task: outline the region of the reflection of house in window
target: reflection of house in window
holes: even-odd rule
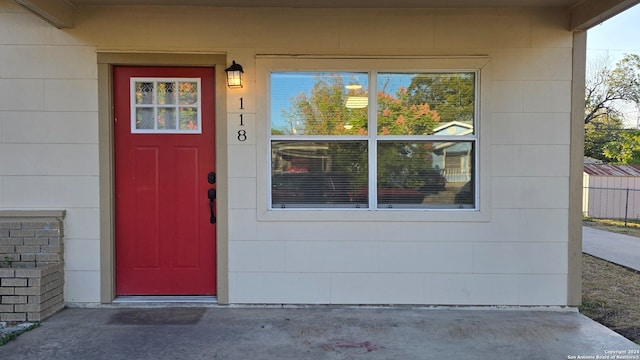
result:
[[[331,171],[331,159],[328,155],[328,145],[324,144],[290,143],[292,144],[282,144],[274,148],[272,155],[272,164],[274,164],[274,171],[278,172],[301,173]]]
[[[471,142],[457,141],[449,141],[447,142],[439,142],[434,144],[434,152],[432,156],[433,166],[442,170],[442,172],[448,183],[465,183],[472,180],[472,157],[473,147]],[[462,136],[472,134],[474,130],[472,124],[463,122],[453,121],[444,124],[434,129],[434,135],[445,136]]]
[[[272,203],[274,207],[282,208],[289,207],[361,207],[367,207],[367,200],[360,199],[354,200],[354,194],[367,186],[367,170],[366,142],[327,142],[305,141],[296,142],[286,141],[272,141]]]

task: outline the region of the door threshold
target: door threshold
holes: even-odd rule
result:
[[[217,306],[218,304],[216,296],[117,296],[112,302],[113,305],[125,307],[176,307],[199,306]]]

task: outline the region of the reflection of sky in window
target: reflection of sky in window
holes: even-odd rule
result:
[[[318,77],[333,75],[340,75],[345,85],[352,84],[361,84],[366,89],[368,85],[368,73],[342,72],[275,72],[271,74],[271,100],[270,98],[271,112],[270,117],[271,119],[272,129],[288,129],[289,125],[286,120],[284,113],[292,111],[291,105],[293,100],[301,93],[309,96],[313,87],[314,83]],[[378,91],[383,90],[389,94],[396,94],[397,90],[402,86],[407,88],[411,82],[411,78],[416,74],[386,73],[378,75]]]
[[[411,80],[416,74],[390,73],[379,73],[377,82],[378,91],[383,91],[388,94],[395,95],[400,87],[408,88],[411,82]]]
[[[352,84],[361,84],[366,90],[368,82],[368,73],[340,72],[275,72],[271,74],[271,117],[272,129],[288,129],[289,125],[286,120],[284,113],[292,111],[291,105],[293,100],[302,92],[309,97],[314,84],[318,77],[341,76],[345,85]]]
[[[271,119],[272,129],[287,129],[288,127],[284,113],[291,111],[291,103],[299,94],[304,93],[309,96],[314,82],[315,73],[271,73]]]

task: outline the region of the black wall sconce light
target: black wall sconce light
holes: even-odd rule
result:
[[[227,84],[229,88],[243,88],[243,82],[242,75],[244,71],[241,65],[236,63],[234,59],[234,61],[232,61],[232,65],[225,69],[226,74],[227,78]]]

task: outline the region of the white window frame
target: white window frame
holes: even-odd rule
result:
[[[314,57],[261,56],[257,61],[257,91],[265,96],[258,99],[257,117],[265,119],[263,126],[258,127],[257,155],[258,159],[258,218],[263,220],[286,221],[297,220],[322,221],[352,221],[356,220],[387,221],[488,221],[490,217],[490,178],[487,171],[482,171],[483,167],[489,169],[488,161],[482,159],[489,142],[483,139],[482,123],[486,122],[486,103],[482,94],[489,93],[487,64],[490,62],[487,56],[447,57],[358,58]],[[474,169],[475,208],[471,209],[439,208],[435,207],[423,208],[380,208],[373,202],[376,197],[376,187],[369,185],[369,208],[271,208],[271,147],[270,94],[270,77],[273,72],[306,72],[326,72],[330,71],[371,73],[421,73],[454,72],[476,72],[476,117],[474,125],[475,148]],[[376,130],[368,132],[366,137],[369,142],[369,184],[375,184],[376,170],[376,149],[381,138],[388,140],[412,141],[410,136],[378,136]],[[314,138],[310,136],[303,136],[300,140],[362,140],[363,137],[352,138],[343,136]],[[375,118],[377,110],[374,106],[369,106],[369,129],[378,129]],[[376,93],[376,76],[369,75],[370,96]],[[427,138],[417,136],[414,140],[425,141],[434,141],[447,140],[446,136]],[[462,136],[452,136],[449,140],[462,141],[466,139]]]

